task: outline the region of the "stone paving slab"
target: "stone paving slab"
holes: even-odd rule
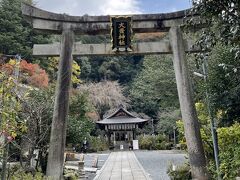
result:
[[[109,156],[106,162],[100,171],[94,179],[95,180],[152,180],[149,176],[138,161],[133,151],[121,151],[119,152],[112,152]]]

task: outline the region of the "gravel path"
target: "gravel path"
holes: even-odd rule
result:
[[[184,157],[187,155],[178,151],[134,151],[137,158],[142,165],[146,172],[149,173],[152,180],[168,180],[170,179],[167,174],[167,169],[170,163],[172,163],[178,165],[183,164],[186,162],[186,158]]]

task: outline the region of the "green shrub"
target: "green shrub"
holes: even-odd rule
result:
[[[172,144],[168,142],[167,143],[167,138],[163,135],[142,135],[138,137],[139,143],[139,145],[140,149],[153,150],[161,150],[170,149]]]
[[[139,141],[139,145],[140,149],[144,149],[151,150],[153,145],[152,136],[148,135],[143,136],[142,134],[138,139]]]
[[[220,128],[217,130],[218,134],[219,149],[220,163],[221,161],[220,167],[220,171],[223,176],[223,179],[231,180],[236,178],[236,176],[240,176],[240,127],[240,123],[235,123],[235,124],[229,127]]]
[[[90,140],[89,145],[88,153],[89,152],[94,152],[103,151],[108,149],[108,144],[106,140],[107,139],[105,139],[102,137],[97,137],[91,136],[89,142]]]
[[[240,123],[236,123],[232,125],[233,126],[219,128],[217,129],[218,137],[219,152],[220,166],[220,172],[224,180],[232,180],[234,179],[238,176],[240,176],[240,130],[239,132],[240,127]],[[217,177],[216,169],[214,161],[212,151],[212,147],[209,145],[212,145],[212,137],[204,132],[204,129],[202,125],[201,131],[201,135],[203,139],[205,152],[208,158],[208,168],[214,179],[218,178]],[[185,142],[185,140],[183,132],[183,125],[182,121],[178,121],[177,123],[180,134],[182,134],[182,142]]]
[[[191,178],[191,173],[189,164],[185,164],[180,166],[176,166],[174,171],[173,168],[173,164],[169,164],[171,165],[169,166],[167,172],[171,180],[190,180]]]
[[[79,178],[78,172],[76,170],[72,170],[64,168],[64,179],[71,180],[78,180]]]
[[[22,169],[20,165],[17,165],[13,166],[10,170],[8,175],[9,177],[9,179],[14,180],[34,180],[32,179],[37,180],[46,180],[47,178],[40,172],[34,172],[34,175],[30,173],[27,173],[23,170],[25,169]]]

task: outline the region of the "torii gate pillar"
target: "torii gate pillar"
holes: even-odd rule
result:
[[[47,176],[51,177],[54,180],[59,180],[63,178],[64,153],[66,137],[66,125],[69,106],[69,93],[71,81],[72,67],[72,51],[74,40],[74,33],[70,30],[63,30],[62,34],[61,47],[61,51],[58,74],[57,83],[55,94],[55,100],[53,116],[51,131],[50,145],[49,150],[47,168]]]
[[[171,46],[172,44],[173,56],[174,56],[173,61],[175,73],[178,92],[179,99],[180,103],[181,112],[184,124],[184,130],[187,144],[192,175],[192,179],[203,180],[208,180],[208,174],[206,168],[206,162],[200,133],[200,129],[199,125],[196,111],[193,98],[193,93],[190,81],[189,76],[186,59],[186,55],[184,49],[184,43],[180,27],[171,27],[170,30]]]

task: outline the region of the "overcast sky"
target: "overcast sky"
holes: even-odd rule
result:
[[[160,13],[171,12],[185,9],[191,7],[191,0],[36,0],[36,6],[42,9],[58,13],[65,13],[71,15],[82,15],[86,14],[91,15],[118,15],[129,14],[152,13]]]

